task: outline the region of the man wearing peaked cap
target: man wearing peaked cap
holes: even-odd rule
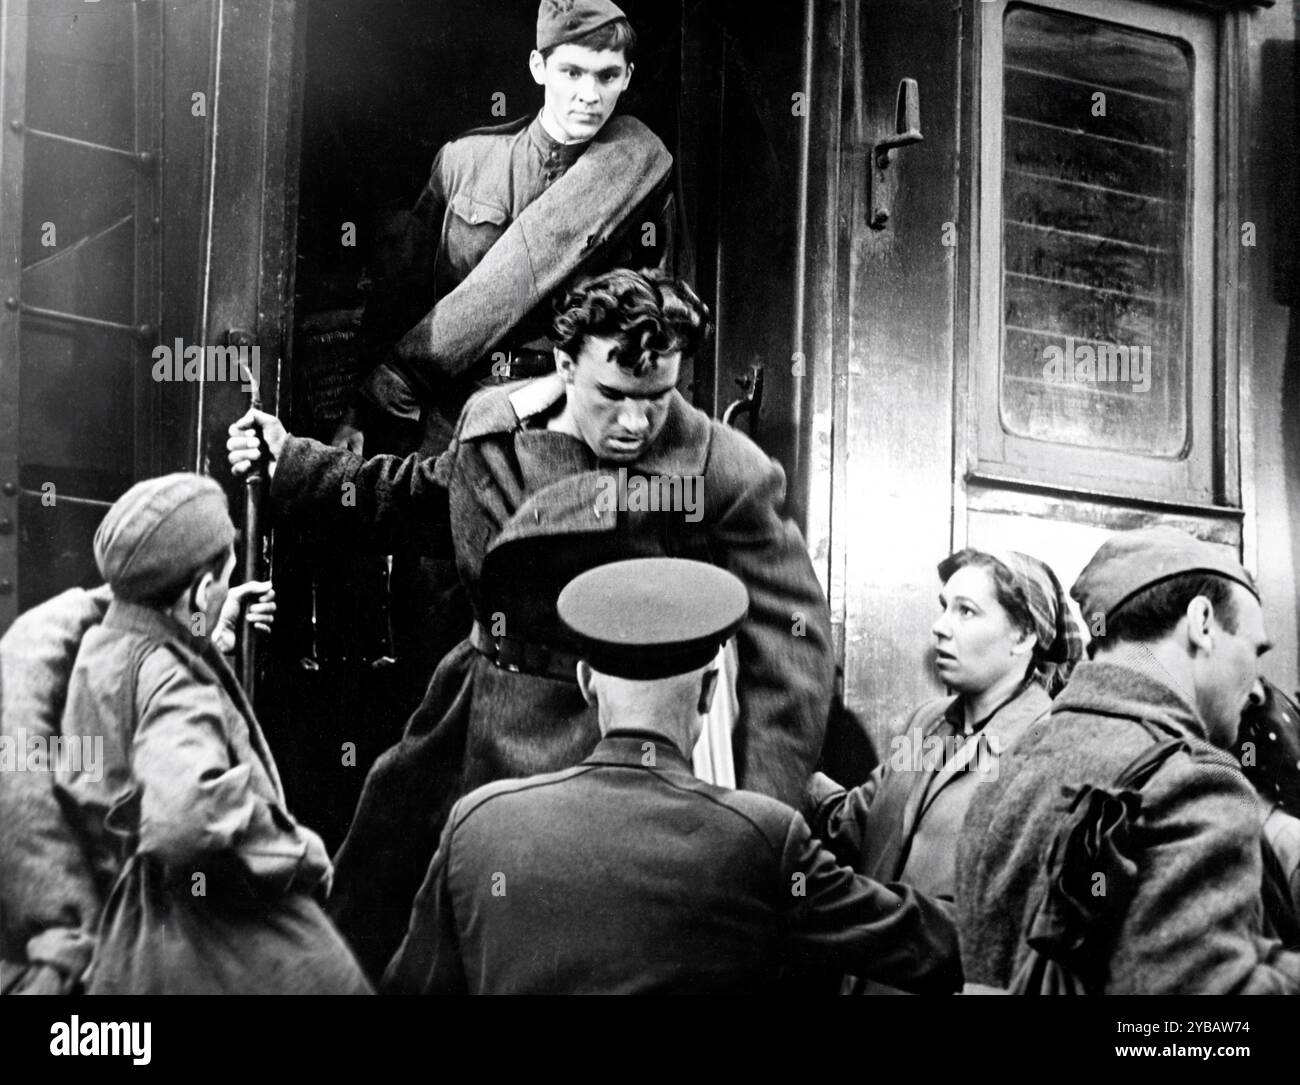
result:
[[[1111,839],[1133,871],[1106,884],[1107,914],[1088,933],[1106,947],[1093,959],[1095,989],[1107,993],[1295,993],[1300,990],[1300,956],[1270,937],[1261,919],[1261,825],[1255,793],[1228,751],[1234,742],[1244,706],[1262,693],[1258,662],[1269,646],[1257,591],[1249,574],[1221,549],[1168,526],[1115,534],[1100,547],[1071,589],[1093,634],[1088,660],[1077,667],[1048,717],[1038,720],[1002,761],[999,776],[980,788],[967,814],[958,852],[958,925],[967,980],[1005,988],[1030,959],[1027,939],[1049,885],[1093,885],[1093,873],[1044,862],[1067,815],[1068,798],[1086,787],[1113,789],[1119,776],[1158,743],[1173,740],[1183,745],[1161,762],[1139,791],[1142,833]]]
[[[727,571],[699,562],[660,558],[614,562],[579,575],[559,595],[558,613],[582,646],[577,679],[585,697],[597,705],[602,741],[580,765],[564,771],[486,785],[456,803],[412,912],[407,934],[385,976],[387,990],[411,993],[753,993],[777,989],[789,965],[857,970],[911,991],[947,992],[961,985],[954,933],[945,909],[902,885],[886,886],[839,866],[814,840],[800,813],[772,798],[710,785],[692,776],[689,758],[713,693],[717,648],[743,621],[748,604],[745,586]]]

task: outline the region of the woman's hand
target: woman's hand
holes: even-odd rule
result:
[[[213,645],[225,655],[235,650],[240,613],[245,607],[245,600],[249,600],[244,621],[255,629],[270,633],[276,612],[275,593],[270,581],[250,581],[230,589],[223,604],[218,621],[212,635]]]

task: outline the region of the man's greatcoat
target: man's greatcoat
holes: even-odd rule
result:
[[[700,510],[609,509],[609,485],[618,467],[599,461],[584,442],[543,425],[564,394],[562,381],[555,376],[485,390],[467,404],[451,447],[440,458],[361,457],[305,439],[287,439],[270,490],[278,513],[304,515],[383,544],[408,531],[435,554],[451,544],[477,620],[490,636],[528,645],[532,656],[577,651],[555,614],[555,598],[570,578],[593,566],[632,557],[672,556],[711,561],[738,575],[749,591],[750,612],[737,635],[739,716],[733,742],[738,785],[794,803],[821,751],[833,677],[829,612],[798,528],[780,515],[785,480],[781,468],[743,435],[711,419],[673,392],[662,432],[629,469],[630,476],[700,478]],[[466,639],[441,662],[402,742],[376,762],[337,864],[335,917],[373,975],[384,967],[405,930],[410,908],[452,802],[484,782],[570,768],[590,753],[599,738],[595,714],[585,703],[571,673],[517,673],[499,668]],[[449,493],[450,525],[437,516],[442,489]]]
[[[1044,858],[1067,809],[1072,791],[1086,785],[1109,788],[1128,765],[1155,741],[1152,731],[1186,742],[1190,750],[1169,756],[1141,790],[1141,812],[1135,836],[1133,893],[1120,912],[1107,964],[1105,994],[1294,993],[1300,990],[1300,955],[1263,936],[1261,839],[1257,797],[1234,758],[1209,743],[1206,727],[1189,698],[1138,644],[1079,666],[1045,718],[1037,721],[1001,760],[998,777],[975,790],[959,843],[957,863],[958,928],[966,980],[1006,988],[1030,953],[1025,938],[1050,875]]]

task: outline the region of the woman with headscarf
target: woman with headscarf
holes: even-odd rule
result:
[[[962,549],[939,564],[941,613],[932,628],[936,670],[952,694],[923,704],[914,711],[867,783],[847,791],[819,773],[810,782],[807,806],[812,827],[841,862],[882,882],[903,882],[937,899],[954,898],[956,845],[968,805],[981,780],[996,778],[999,757],[1045,712],[1082,654],[1082,640],[1057,577],[1045,563],[1026,554]]]

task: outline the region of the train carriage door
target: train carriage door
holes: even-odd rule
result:
[[[1153,3],[1146,0],[990,0],[952,4],[890,0],[852,7],[847,38],[858,52],[851,119],[859,149],[844,176],[853,178],[847,343],[839,401],[832,525],[832,600],[844,629],[846,694],[882,739],[905,709],[938,690],[927,651],[937,596],[936,563],[952,548],[1010,546],[1049,560],[1067,587],[1109,531],[1158,523],[1176,524],[1251,561],[1250,476],[1241,466],[1250,420],[1238,392],[1249,365],[1249,335],[1241,330],[1241,133],[1247,3]]]
[[[846,232],[845,277],[833,363],[833,445],[829,533],[831,614],[843,639],[845,700],[870,727],[881,750],[889,721],[935,690],[924,647],[936,600],[935,565],[946,553],[952,534],[955,320],[964,216],[959,196],[963,11],[960,5],[919,0],[891,0],[881,3],[846,5],[844,36],[846,51],[845,135],[840,205]]]
[[[292,266],[283,226],[289,139],[286,122],[295,61],[295,3],[228,0],[0,0],[0,378],[0,631],[21,611],[70,586],[97,584],[91,544],[95,527],[111,502],[139,478],[177,470],[225,470],[213,452],[224,444],[224,427],[247,399],[224,356],[208,364],[208,348],[224,347],[229,333],[243,331],[259,346],[264,400],[274,403],[280,336]],[[188,371],[180,364],[190,348],[204,350],[204,363]]]

